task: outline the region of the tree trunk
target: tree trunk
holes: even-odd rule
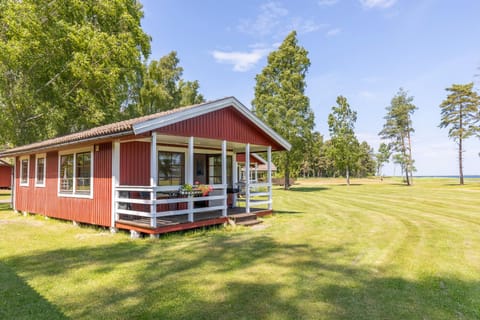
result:
[[[404,137],[402,133],[402,154],[403,160],[402,158],[403,163],[405,176],[407,185],[410,186],[409,172],[409,168],[407,151],[406,148],[407,150],[405,139],[405,135]]]
[[[407,132],[408,146],[408,153],[409,151],[408,158],[409,171],[410,175],[410,185],[414,184],[413,183],[413,167],[412,152],[411,139],[410,135],[410,131]]]
[[[285,160],[285,177],[284,186],[284,190],[289,190],[289,176],[290,172],[289,168],[290,164],[289,153],[287,152]]]
[[[463,151],[462,144],[462,139],[460,136],[459,141],[459,151],[458,155],[459,159],[459,171],[460,185],[464,185],[463,167],[463,159],[462,155]]]
[[[459,159],[459,171],[460,185],[463,185],[464,183],[463,170],[463,159],[462,155],[463,151],[463,143],[462,139],[463,125],[463,118],[462,107],[460,104],[459,123],[460,134],[459,139],[459,155],[458,153]]]
[[[406,165],[405,172],[406,182],[409,187],[410,185],[410,183],[409,172],[407,168],[407,167]]]
[[[347,184],[349,187],[350,183],[350,177],[349,168],[347,165],[346,170],[346,176]]]

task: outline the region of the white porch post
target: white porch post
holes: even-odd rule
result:
[[[195,137],[191,136],[188,141],[188,149],[187,170],[187,176],[186,174],[187,179],[186,183],[193,185],[194,181],[193,182],[194,172],[194,138]],[[194,219],[194,213],[193,215],[194,205],[193,198],[189,196],[188,207],[188,221],[193,223]]]
[[[234,189],[238,187],[238,165],[236,159],[236,153],[234,152],[232,156],[232,180],[233,185],[232,186]],[[237,199],[237,193],[232,193],[232,207],[236,207]]]
[[[246,213],[250,213],[250,144],[247,144],[245,148],[245,188],[246,208]]]
[[[271,146],[268,146],[267,153],[267,173],[268,193],[268,201],[269,201],[268,205],[268,209],[271,210],[272,210],[272,186],[271,161]]]
[[[16,166],[17,161],[17,157],[15,157],[14,160],[13,172],[12,191],[11,198],[12,196],[12,207],[15,212],[17,212],[16,205],[16,174],[17,164]]]
[[[117,187],[119,186],[120,168],[120,142],[118,139],[113,141],[112,146],[112,197],[111,220],[111,232],[115,232],[115,222],[118,218],[117,215],[117,204],[116,200],[118,195],[117,192]]]
[[[155,201],[156,201],[156,190],[158,171],[157,148],[157,137],[156,132],[152,132],[151,143],[151,148],[150,171],[150,186],[152,189],[150,193],[150,202],[151,200],[150,208],[151,218],[150,225],[153,229],[157,227],[156,214],[157,213]]]
[[[221,157],[222,165],[222,182],[223,188],[222,192],[223,198],[223,203],[222,216],[226,217],[227,215],[227,188],[228,184],[227,179],[227,141],[223,139],[222,144],[222,159]]]
[[[254,178],[255,182],[258,182],[258,163],[255,163]]]

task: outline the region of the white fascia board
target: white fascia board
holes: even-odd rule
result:
[[[267,164],[267,160],[266,160],[262,157],[256,153],[252,153],[251,155],[258,160],[263,164]]]
[[[133,125],[133,131],[135,135],[141,134],[153,130],[196,117],[231,106],[232,106],[261,129],[268,135],[287,150],[291,150],[291,145],[254,115],[254,114],[234,97],[230,97],[204,104],[199,108],[193,108],[157,118],[149,120]]]
[[[290,151],[292,145],[273,130],[257,117],[246,107],[240,102],[237,99],[233,98],[235,101],[237,110],[239,111],[250,120],[263,130],[268,135],[282,146],[288,151]]]

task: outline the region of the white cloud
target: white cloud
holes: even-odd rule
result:
[[[340,1],[338,0],[319,0],[318,3],[321,6],[330,6],[334,5]]]
[[[290,23],[286,29],[285,32],[286,33],[290,32],[292,30],[296,30],[298,34],[304,34],[316,31],[320,29],[321,28],[326,27],[326,25],[321,25],[310,19],[305,19],[298,17],[294,18],[292,18]]]
[[[244,72],[249,70],[254,67],[257,62],[262,58],[267,55],[268,51],[267,49],[260,49],[256,48],[249,52],[242,52],[236,51],[228,52],[216,50],[212,52],[214,59],[219,63],[233,64],[233,70],[239,72]]]
[[[331,29],[327,31],[326,36],[329,37],[335,36],[339,34],[341,31],[341,29],[339,28],[333,28],[335,29]]]
[[[264,36],[273,33],[275,28],[280,25],[281,18],[288,15],[289,11],[276,2],[271,1],[264,4],[260,7],[260,12],[258,16],[253,20],[245,20],[241,22],[238,28],[240,31],[248,34],[259,35]]]
[[[360,0],[361,5],[365,8],[371,9],[372,8],[384,8],[382,9],[388,8],[392,6],[396,3],[397,0]]]
[[[270,1],[260,6],[260,13],[253,19],[245,19],[240,22],[237,28],[240,32],[258,37],[272,36],[277,37],[283,37],[294,29],[300,34],[315,32],[326,25],[317,24],[314,20],[303,17],[291,17],[289,10],[284,7],[279,3],[274,1]]]

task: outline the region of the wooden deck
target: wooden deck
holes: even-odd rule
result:
[[[165,217],[157,217],[157,228],[150,227],[150,218],[137,217],[122,215],[122,219],[117,220],[115,225],[117,229],[135,230],[135,231],[147,234],[161,234],[171,232],[191,229],[208,226],[226,223],[231,215],[238,215],[246,212],[244,208],[239,207],[235,208],[229,208],[227,212],[227,217],[222,216],[222,211],[216,211],[210,212],[194,213],[194,222],[188,222],[188,214]],[[264,209],[251,208],[249,212],[254,213],[259,217],[272,214],[272,210]]]

